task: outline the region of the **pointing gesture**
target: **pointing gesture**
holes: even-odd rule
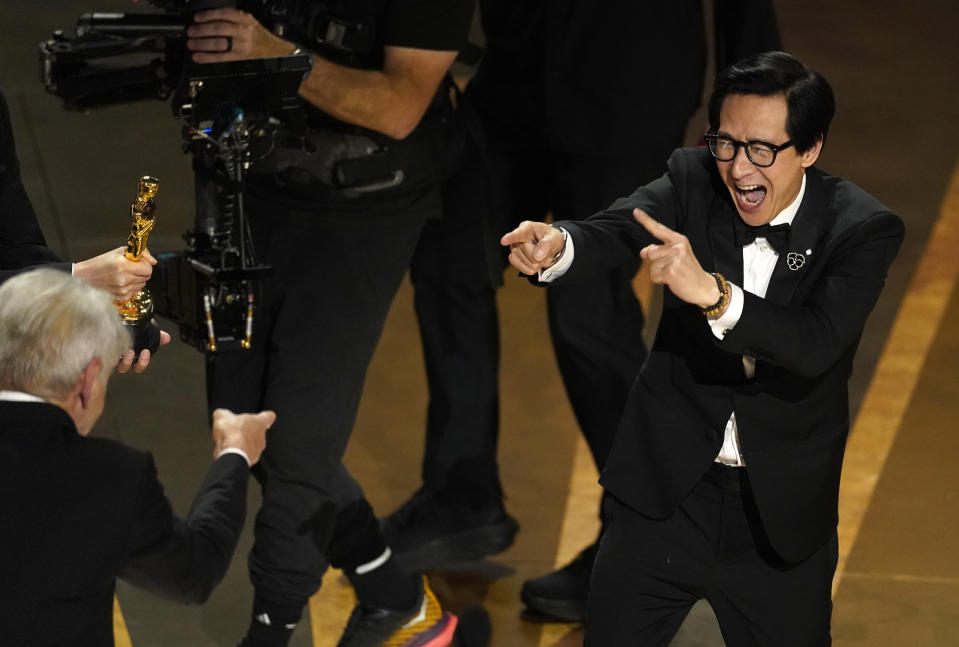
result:
[[[651,244],[641,250],[640,256],[647,264],[650,274],[650,278],[653,283],[667,286],[676,296],[686,302],[706,308],[715,304],[720,296],[716,282],[712,276],[704,271],[694,254],[686,236],[672,230],[656,220],[640,209],[634,209],[633,214],[638,223],[644,227],[653,237],[659,240],[662,244]]]
[[[518,227],[501,238],[501,245],[510,247],[509,262],[522,273],[532,275],[543,269],[551,267],[557,260],[557,255],[565,249],[565,241],[561,231],[542,222],[523,221]]]

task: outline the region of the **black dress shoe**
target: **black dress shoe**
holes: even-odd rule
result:
[[[440,497],[436,492],[422,487],[413,497],[381,522],[382,530],[399,566],[408,572],[425,572],[454,563],[476,560],[502,552],[512,545],[519,526],[515,519],[508,515],[500,502],[474,506],[451,502],[448,496]]]
[[[459,623],[451,647],[490,647],[492,634],[491,620],[488,611],[481,605],[477,604],[463,610],[459,615]]]
[[[528,608],[540,614],[566,622],[584,622],[586,615],[588,588],[590,575],[597,550],[597,544],[593,544],[580,553],[571,563],[558,570],[540,577],[525,581],[521,591],[521,598]]]

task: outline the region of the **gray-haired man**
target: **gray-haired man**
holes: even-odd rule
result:
[[[0,466],[0,582],[0,644],[112,646],[112,600],[117,576],[170,599],[197,603],[205,600],[226,570],[244,522],[249,466],[257,462],[265,446],[265,433],[276,417],[272,412],[241,415],[218,409],[213,415],[214,460],[185,520],[176,518],[158,480],[151,455],[107,439],[86,437],[102,412],[110,374],[131,341],[114,308],[110,295],[60,271],[39,269],[16,276],[0,286]]]

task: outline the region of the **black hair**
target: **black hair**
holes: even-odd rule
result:
[[[813,148],[819,139],[825,140],[835,109],[835,101],[831,87],[824,77],[785,52],[775,51],[753,55],[729,66],[716,78],[708,107],[710,128],[714,133],[719,127],[719,116],[724,101],[729,94],[768,96],[783,94],[787,104],[787,115],[786,132],[798,152],[803,153]]]

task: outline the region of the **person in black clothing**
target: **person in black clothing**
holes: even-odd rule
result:
[[[237,415],[219,409],[213,416],[214,459],[185,519],[177,519],[158,479],[152,456],[109,439],[88,436],[102,413],[114,361],[129,346],[129,337],[108,294],[53,268],[42,268],[21,273],[0,285],[0,460],[4,466],[0,476],[0,644],[21,646],[113,647],[113,599],[117,578],[169,599],[194,605],[206,600],[227,569],[244,523],[250,464],[256,464],[265,444],[266,431],[276,416],[271,412]]]
[[[514,267],[551,285],[580,282],[625,258],[640,256],[649,266],[651,281],[664,286],[663,310],[652,349],[633,386],[601,478],[606,494],[605,527],[591,577],[585,644],[594,647],[613,645],[668,645],[695,601],[705,598],[716,613],[726,644],[798,647],[830,645],[831,587],[836,567],[839,487],[849,422],[848,381],[863,328],[882,291],[889,268],[903,241],[904,223],[883,204],[850,181],[827,174],[817,167],[835,109],[834,93],[824,77],[785,52],[767,52],[737,62],[718,75],[709,103],[708,147],[679,148],[668,158],[668,172],[584,221],[526,222],[502,238]]]
[[[48,266],[82,278],[95,287],[106,290],[118,301],[128,300],[143,288],[152,274],[152,266],[157,262],[147,250],[136,263],[125,258],[125,245],[92,258],[75,263],[62,262],[47,246],[32,204],[22,182],[8,106],[4,94],[0,89],[0,283],[20,273],[42,266]],[[150,363],[150,351],[141,352],[134,365],[134,350],[128,349],[117,366],[118,372],[126,372],[132,366],[137,373],[145,370]],[[169,343],[170,337],[167,332],[161,332],[161,344]]]
[[[465,38],[472,12],[471,0],[391,0],[361,4],[344,1],[314,4],[313,25],[326,24],[325,39],[296,44],[277,36],[249,14],[231,8],[199,12],[187,35],[194,62],[203,63],[289,55],[311,50],[312,70],[299,87],[308,129],[299,146],[282,149],[290,136],[277,134],[279,155],[254,159],[244,196],[258,258],[274,268],[258,304],[252,351],[208,355],[207,383],[210,406],[246,411],[269,405],[280,418],[258,472],[264,499],[255,523],[255,543],[248,562],[255,591],[253,617],[243,645],[285,645],[309,597],[317,590],[328,564],[344,570],[360,599],[340,642],[341,647],[387,644],[444,645],[450,641],[456,618],[443,613],[423,580],[398,569],[367,500],[341,461],[354,422],[366,372],[391,302],[408,267],[423,223],[440,211],[439,185],[450,108],[444,78]]]
[[[703,1],[600,3],[572,0],[550,1],[480,0],[487,50],[465,92],[467,115],[474,117],[483,140],[462,174],[444,185],[444,220],[426,225],[412,267],[416,309],[424,345],[430,394],[422,488],[383,523],[399,558],[411,568],[428,569],[449,561],[476,558],[501,551],[511,544],[517,523],[503,509],[497,462],[499,336],[494,296],[506,261],[496,246],[500,235],[524,219],[582,219],[662,172],[669,152],[682,143],[687,122],[700,103],[707,58]],[[598,467],[603,467],[630,387],[646,356],[642,335],[644,316],[631,286],[640,261],[634,257],[583,284],[558,286],[548,292],[548,320],[559,367],[577,421]],[[780,45],[775,15],[769,0],[714,3],[717,65]],[[584,618],[588,578],[596,548],[594,543],[566,568],[524,584],[521,598],[531,609],[575,622]]]

